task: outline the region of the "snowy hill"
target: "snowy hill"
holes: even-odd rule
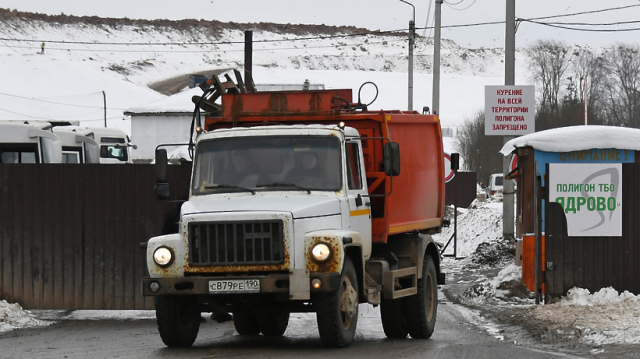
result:
[[[374,81],[381,92],[372,109],[407,109],[407,35],[400,33],[377,34],[365,29],[308,25],[244,24],[189,20],[175,21],[159,20],[155,21],[33,14],[0,9],[0,55],[3,65],[0,71],[0,119],[54,119],[79,120],[84,125],[101,125],[104,120],[104,101],[106,97],[107,123],[130,133],[130,125],[121,113],[128,108],[146,105],[165,96],[148,88],[152,83],[177,77],[186,77],[192,73],[206,73],[223,68],[242,68],[244,63],[244,29],[253,29],[253,59],[254,79],[256,83],[301,83],[306,79],[330,88],[350,88],[357,90],[365,81]],[[467,49],[447,40],[442,40],[440,112],[443,126],[457,126],[483,108],[484,85],[503,83],[502,49]],[[423,106],[431,106],[433,47],[432,40],[419,37],[414,52],[414,109],[421,110]],[[517,71],[517,83],[525,83],[527,77],[523,71]],[[41,42],[45,42],[45,54],[39,54]],[[522,55],[518,55],[518,66],[523,66]]]

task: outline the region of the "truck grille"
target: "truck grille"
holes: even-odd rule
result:
[[[284,262],[284,244],[283,225],[282,221],[254,221],[250,222],[189,223],[189,232],[190,265],[196,266],[217,265],[245,265],[280,264]]]

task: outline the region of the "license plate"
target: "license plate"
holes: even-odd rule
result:
[[[209,280],[209,293],[245,293],[260,292],[260,279],[242,279],[238,280],[234,279],[235,280]]]

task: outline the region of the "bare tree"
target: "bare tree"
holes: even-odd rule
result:
[[[494,173],[502,173],[502,156],[497,153],[503,145],[501,136],[485,136],[485,119],[484,112],[478,111],[473,119],[466,119],[464,125],[458,129],[455,145],[461,156],[464,162],[464,169],[470,171],[476,172],[479,180],[486,182],[489,176]]]
[[[563,77],[568,65],[567,57],[570,49],[562,42],[550,40],[537,40],[528,50],[529,59],[528,66],[535,82],[542,85],[540,90],[541,92],[540,111],[545,112],[557,113],[559,109],[559,97],[563,82]]]
[[[581,113],[582,118],[584,118],[584,102],[587,101],[588,107],[588,111],[589,123],[599,123],[602,116],[603,85],[606,78],[606,69],[603,57],[597,56],[594,52],[587,48],[575,47],[569,62],[570,64],[567,70],[568,78],[567,91],[563,99],[562,105],[563,113],[567,114],[571,107],[578,109]],[[586,95],[585,99],[585,86],[587,87]]]
[[[638,45],[632,46],[622,44],[609,48],[606,53],[607,81],[603,84],[604,102],[603,100],[606,123],[612,125],[632,127],[640,128],[640,49]]]

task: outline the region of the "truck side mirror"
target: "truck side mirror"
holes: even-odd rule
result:
[[[170,198],[170,187],[167,181],[167,171],[168,173],[167,165],[168,167],[167,153],[166,149],[156,149],[155,167],[156,177],[157,182],[154,188],[154,191],[158,199],[162,200]]]
[[[167,168],[168,164],[167,153],[166,149],[156,149],[155,158],[155,166],[156,178],[158,183],[167,183]]]
[[[158,200],[165,200],[170,198],[170,187],[168,183],[157,183],[154,187],[154,191]]]
[[[384,144],[383,155],[384,170],[385,174],[389,176],[398,176],[400,173],[400,163],[399,144],[396,142],[388,142]]]

